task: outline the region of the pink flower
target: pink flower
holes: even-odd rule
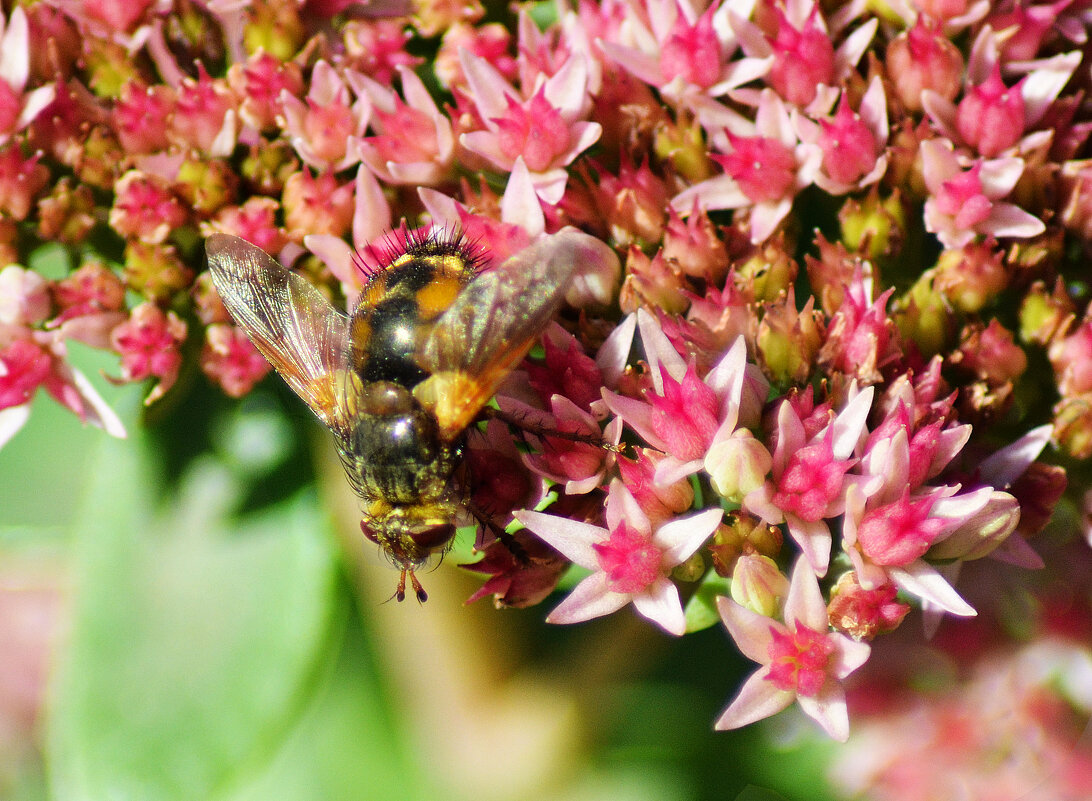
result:
[[[43,387],[60,403],[78,416],[83,423],[89,423],[120,439],[126,436],[124,426],[83,374],[69,365],[64,341],[57,332],[32,331],[15,326],[0,326],[0,446],[9,440],[27,420],[29,404],[39,387]]]
[[[605,384],[602,372],[594,360],[585,353],[578,339],[559,325],[553,323],[543,335],[544,355],[544,364],[531,364],[527,368],[529,382],[544,402],[556,394],[564,396],[581,408],[588,408],[601,397],[601,387]]]
[[[406,52],[405,45],[413,35],[401,19],[378,19],[372,20],[356,19],[346,24],[344,40],[349,61],[355,71],[361,72],[380,84],[390,85],[396,72],[413,69],[422,60]]]
[[[688,559],[712,534],[722,518],[722,510],[715,508],[665,523],[654,530],[648,518],[622,483],[616,479],[609,489],[606,507],[606,528],[531,511],[519,511],[515,517],[535,534],[575,563],[592,571],[550,615],[546,621],[556,623],[575,623],[609,614],[632,602],[639,613],[676,636],[685,633],[686,623],[677,588],[669,577],[671,570]]]
[[[811,437],[807,438],[804,423],[790,402],[783,400],[778,409],[776,427],[772,433],[774,442],[772,476],[743,500],[743,508],[757,515],[770,524],[787,523],[789,532],[816,573],[824,576],[829,563],[832,538],[826,519],[840,516],[845,508],[847,489],[861,479],[845,474],[857,461],[852,457],[863,432],[873,396],[873,387],[868,387],[852,397],[838,415],[829,414],[827,426]]]
[[[541,438],[527,433],[527,437],[534,450],[523,455],[524,464],[537,474],[563,486],[567,494],[584,494],[598,487],[615,461],[615,453],[593,444],[547,435]],[[529,419],[546,428],[563,433],[580,435],[602,440],[604,444],[618,445],[622,428],[621,420],[615,417],[602,432],[594,417],[562,395],[554,395],[549,399],[550,415],[501,397],[498,402],[505,413],[521,419]]]
[[[789,213],[796,194],[811,183],[821,164],[822,152],[817,145],[799,142],[784,102],[771,90],[765,90],[762,94],[753,124],[744,120],[735,123],[736,130],[752,132],[746,135],[724,128],[727,155],[714,154],[714,158],[725,168],[725,174],[696,184],[676,195],[670,203],[680,215],[687,215],[697,206],[706,211],[725,209],[749,209],[751,242],[757,244],[766,240]]]
[[[11,264],[0,270],[0,325],[21,326],[31,326],[41,323],[49,314],[51,308],[49,283],[37,273],[15,264]]]
[[[305,163],[317,169],[338,172],[351,166],[360,159],[355,147],[355,138],[363,134],[368,121],[368,107],[361,101],[351,104],[349,90],[329,62],[320,60],[313,69],[309,90],[304,102],[284,90],[280,96],[284,117],[284,128],[294,148]]]
[[[179,349],[186,336],[186,324],[172,312],[165,313],[148,301],[132,309],[129,320],[114,329],[111,338],[113,348],[121,357],[121,379],[111,379],[118,383],[139,381],[151,378],[157,379],[157,383],[145,400],[145,404],[150,404],[167,392],[176,380],[182,359]]]
[[[132,79],[125,84],[113,107],[113,125],[123,149],[136,153],[152,153],[168,147],[168,120],[174,104],[173,92],[165,85],[148,86]]]
[[[264,51],[259,51],[252,54],[245,63],[237,62],[229,67],[227,78],[230,86],[240,99],[239,108],[239,117],[245,124],[258,131],[273,129],[283,111],[283,101],[284,93],[294,97],[302,93],[304,85],[300,67],[294,62],[286,62]]]
[[[117,182],[114,188],[115,194],[114,203],[110,211],[109,220],[111,227],[123,236],[136,238],[149,243],[163,243],[173,230],[181,226],[188,216],[184,208],[165,182],[152,175],[135,170],[129,170]]]
[[[645,15],[625,15],[625,24],[619,31],[604,31],[606,35],[598,43],[604,54],[628,72],[674,102],[701,103],[705,98],[718,96],[762,76],[769,67],[770,58],[734,58],[740,46],[730,21],[732,17],[745,18],[751,16],[755,0],[732,0],[719,4],[712,4],[700,14],[690,4],[672,0],[645,0]]]
[[[870,652],[869,646],[829,630],[827,610],[815,574],[802,557],[793,570],[781,621],[759,614],[726,597],[718,597],[717,605],[722,619],[736,645],[744,655],[762,666],[745,681],[736,697],[717,720],[715,727],[720,730],[737,728],[773,715],[797,701],[804,713],[813,718],[834,739],[845,741],[849,734],[849,720],[842,680],[866,662]]]
[[[463,51],[462,66],[467,77],[469,96],[477,107],[484,129],[461,134],[460,141],[467,149],[481,156],[497,168],[510,172],[518,158],[522,158],[526,164],[537,192],[544,202],[556,205],[563,195],[568,176],[566,168],[578,155],[598,140],[602,129],[599,124],[581,119],[590,111],[587,66],[583,57],[573,56],[551,77],[540,76],[534,87],[526,87],[527,95],[521,95],[485,60]]]
[[[933,545],[943,541],[981,511],[990,500],[994,488],[986,487],[959,494],[959,486],[913,486],[910,479],[911,459],[907,428],[897,428],[890,437],[869,442],[867,451],[862,458],[862,470],[869,480],[852,484],[846,492],[843,528],[843,547],[854,566],[861,588],[870,589],[892,582],[905,591],[955,615],[974,615],[974,611],[955,591],[944,577],[922,558]],[[925,428],[920,433],[938,437],[937,429]]]
[[[339,237],[348,231],[353,222],[354,204],[354,190],[352,184],[340,184],[334,174],[330,172],[314,175],[305,169],[288,177],[282,196],[285,219],[285,227],[290,237],[298,241],[308,234],[328,234]]]
[[[859,110],[855,112],[849,107],[847,96],[843,91],[836,113],[831,117],[823,118],[816,117],[817,122],[813,122],[796,111],[793,115],[793,122],[801,141],[818,145],[822,153],[822,169],[815,174],[816,185],[833,195],[847,194],[877,182],[887,169],[888,159],[885,149],[888,140],[889,126],[886,108],[887,103],[882,81],[874,77],[861,100]]]
[[[219,385],[228,396],[238,398],[248,393],[270,370],[270,365],[253,345],[242,330],[226,323],[217,323],[206,328],[206,340],[200,360],[202,370],[209,378]]]
[[[694,365],[683,360],[666,337],[654,318],[642,310],[637,313],[652,382],[652,391],[646,391],[644,401],[628,397],[603,389],[603,398],[607,406],[650,445],[668,455],[657,468],[656,482],[668,484],[702,469],[707,452],[714,442],[729,437],[740,422],[741,410],[750,396],[746,372],[746,348],[742,336],[703,378],[698,377]]]
[[[1040,234],[1046,229],[1042,221],[1015,205],[1000,201],[1012,191],[1023,172],[1024,160],[1016,158],[976,161],[969,171],[963,172],[950,141],[930,139],[922,142],[920,146],[925,181],[931,196],[925,201],[924,217],[926,230],[933,232],[946,248],[961,248],[978,236],[1029,238]]]
[[[773,7],[776,24],[776,32],[772,37],[757,23],[738,16],[732,16],[732,25],[746,54],[755,59],[765,59],[770,65],[764,81],[785,103],[801,108],[819,97],[831,94],[829,89],[854,74],[857,63],[869,47],[878,27],[878,19],[871,19],[859,26],[835,49],[834,42],[850,18],[847,14],[835,19],[836,27],[830,31],[819,4],[809,0],[788,0]],[[742,102],[754,102],[755,90],[741,89],[732,94]]]
[[[202,64],[197,62],[198,79],[184,78],[178,87],[175,107],[170,117],[170,132],[180,145],[194,148],[214,156],[229,156],[236,144],[237,122],[236,102],[224,79],[214,79],[210,77]]]
[[[43,86],[26,93],[25,90],[29,75],[30,53],[29,31],[25,10],[17,4],[6,22],[0,11],[0,145],[4,144],[15,134],[27,127],[54,99],[56,92],[54,85]]]
[[[357,94],[367,99],[371,107],[370,125],[375,135],[361,138],[357,144],[362,159],[377,176],[387,183],[429,186],[439,184],[450,177],[455,154],[455,139],[450,119],[438,107],[420,79],[410,69],[398,68],[403,99],[388,86],[354,72],[347,73],[347,79]]]
[[[813,6],[802,26],[798,28],[791,23],[781,7],[775,6],[774,10],[778,22],[776,35],[770,43],[774,54],[774,60],[766,79],[770,86],[787,102],[797,106],[804,106],[813,100],[820,85],[832,85],[834,81],[834,47],[820,16],[818,6]]]

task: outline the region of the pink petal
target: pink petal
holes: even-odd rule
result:
[[[771,628],[784,631],[784,625],[741,605],[732,599],[725,596],[717,596],[716,601],[719,614],[737,648],[748,658],[761,664],[766,664],[769,660],[768,650],[772,641]]]
[[[681,192],[671,200],[671,206],[682,216],[688,215],[693,211],[695,203],[701,208],[707,211],[742,208],[752,205],[751,201],[741,190],[737,182],[730,176],[725,174],[698,183]]]
[[[816,631],[826,631],[828,627],[828,616],[825,602],[815,573],[804,557],[798,558],[791,574],[789,590],[784,603],[784,620],[789,627],[798,622]]]
[[[632,345],[637,319],[636,314],[630,314],[610,333],[597,353],[595,361],[601,372],[606,386],[616,386],[624,371]]]
[[[788,707],[796,697],[794,693],[780,689],[764,678],[767,669],[762,668],[750,676],[742,686],[736,697],[716,721],[714,729],[725,730],[738,728],[774,715]]]
[[[892,567],[888,569],[889,576],[899,587],[945,611],[958,616],[974,616],[978,613],[961,597],[951,585],[936,569],[919,559],[905,567]]]
[[[540,200],[536,193],[530,173],[521,155],[515,160],[501,203],[501,219],[505,222],[520,225],[533,238],[545,232],[545,218]]]
[[[653,430],[651,422],[651,407],[648,403],[614,393],[603,388],[602,393],[603,399],[610,411],[622,417],[626,424],[636,432],[647,443],[658,450],[667,451],[667,445]]]
[[[556,549],[573,562],[589,569],[597,569],[599,560],[592,545],[605,539],[608,533],[606,529],[586,523],[574,521],[561,517],[523,509],[514,515],[516,519],[542,540]]]
[[[631,596],[609,590],[605,574],[597,572],[584,579],[574,589],[546,618],[547,623],[568,624],[580,622],[610,614],[627,605],[631,600]]]
[[[0,25],[0,79],[4,79],[17,94],[25,87],[29,74],[29,31],[25,12],[21,6],[16,6],[11,13],[6,30]]]
[[[982,227],[984,233],[989,233],[996,237],[1030,238],[1037,236],[1045,231],[1045,225],[1040,219],[1013,204],[999,203],[994,205],[987,222]]]
[[[628,72],[643,82],[652,86],[662,86],[665,81],[659,65],[659,59],[646,54],[635,48],[628,47],[612,42],[599,40],[598,45],[604,54]]]
[[[797,700],[803,712],[817,722],[830,737],[840,742],[845,742],[849,735],[849,726],[848,711],[844,691],[838,683],[830,681],[817,697],[797,696]]]
[[[654,387],[658,394],[663,394],[662,367],[675,381],[681,381],[686,373],[687,363],[676,350],[662,329],[656,317],[643,309],[637,309],[637,322],[646,359],[649,365]]]
[[[353,241],[359,249],[377,239],[389,229],[391,221],[391,211],[381,186],[371,170],[361,163],[357,171],[354,188],[355,196],[355,203],[353,221]]]
[[[674,583],[664,577],[656,581],[643,593],[634,596],[632,601],[639,614],[656,623],[669,633],[678,636],[685,634],[686,626],[684,613],[677,588]]]
[[[609,489],[605,507],[605,517],[608,529],[612,531],[624,522],[629,526],[639,531],[644,535],[651,537],[653,533],[650,522],[646,514],[620,479],[615,478],[611,483]]]
[[[716,529],[723,517],[723,512],[718,506],[687,517],[674,519],[660,527],[653,536],[654,543],[664,549],[666,565],[672,566],[680,564],[693,555]]]
[[[832,537],[828,526],[824,520],[812,521],[805,521],[791,514],[785,517],[790,534],[800,548],[802,553],[818,576],[825,576],[828,567],[832,542]]]

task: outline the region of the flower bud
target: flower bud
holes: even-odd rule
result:
[[[175,187],[177,192],[198,215],[209,216],[222,207],[234,201],[238,183],[238,176],[225,160],[219,159],[209,159],[191,158],[181,164]]]
[[[660,160],[669,161],[680,176],[693,184],[709,178],[714,172],[713,163],[710,158],[702,129],[697,120],[681,114],[676,122],[665,122],[658,126],[654,144],[654,152]]]
[[[626,275],[620,292],[619,303],[623,313],[631,313],[641,307],[658,309],[670,314],[680,314],[686,310],[689,302],[683,292],[685,280],[675,267],[663,258],[662,251],[658,251],[654,258],[650,259],[638,248],[630,247],[625,268]]]
[[[38,234],[42,240],[56,240],[69,245],[76,245],[82,243],[96,223],[94,196],[90,187],[84,184],[77,184],[73,189],[73,183],[70,177],[66,176],[55,184],[49,195],[38,200]]]
[[[761,367],[774,383],[782,385],[805,383],[814,366],[816,358],[823,343],[825,325],[822,313],[813,309],[815,297],[809,296],[802,311],[796,311],[794,293],[792,287],[778,302],[767,304],[762,319],[759,324],[756,342]]]
[[[955,334],[955,315],[945,297],[934,289],[933,282],[934,271],[929,270],[922,274],[916,283],[897,303],[894,317],[901,336],[914,342],[921,354],[926,358],[944,351]]]
[[[668,206],[668,221],[664,232],[663,243],[664,258],[677,265],[684,274],[718,285],[722,284],[729,265],[729,259],[726,246],[717,234],[716,229],[704,211],[699,210],[692,214],[684,221],[673,207]]]
[[[768,241],[743,262],[735,264],[732,271],[732,278],[736,286],[754,301],[759,302],[764,301],[773,302],[792,285],[796,279],[799,269],[796,262],[789,253],[783,235],[778,235]]]
[[[1065,337],[1055,339],[1049,347],[1048,355],[1056,376],[1058,389],[1063,396],[1079,395],[1092,391],[1092,318],[1086,318]]]
[[[1064,281],[1060,277],[1056,280],[1053,291],[1047,293],[1044,282],[1038,281],[1033,284],[1025,295],[1020,307],[1020,338],[1026,342],[1046,346],[1067,329],[1076,311],[1066,289]]]
[[[995,386],[1016,380],[1027,369],[1027,356],[1021,348],[1014,343],[1012,334],[994,317],[985,328],[979,323],[970,324],[964,328],[958,350],[950,356],[950,362],[974,373],[977,378]],[[1092,368],[1092,358],[1087,358],[1087,362]]]
[[[866,590],[859,585],[856,573],[851,571],[842,575],[833,589],[828,607],[828,619],[834,628],[859,641],[869,641],[879,634],[895,630],[910,610],[910,606],[897,601],[897,589],[892,583]]]
[[[969,244],[957,250],[948,249],[942,252],[938,260],[933,282],[934,289],[944,294],[957,310],[967,313],[977,313],[1008,286],[1008,278],[1001,251],[987,242]]]
[[[730,592],[732,599],[741,605],[763,616],[774,618],[778,616],[782,601],[787,596],[789,589],[789,580],[780,570],[775,562],[767,556],[753,554],[740,556],[733,569]]]
[[[906,218],[900,194],[897,190],[883,200],[874,186],[864,200],[848,199],[839,211],[839,219],[842,234],[841,241],[849,251],[857,253],[868,259],[874,259],[897,252],[905,236]]]
[[[247,22],[244,28],[244,44],[248,53],[266,52],[283,62],[288,62],[295,56],[304,41],[306,33],[299,15],[300,4],[292,0],[271,0],[267,2],[252,4],[248,9]]]
[[[726,521],[719,526],[715,532],[709,547],[715,570],[719,575],[727,577],[732,574],[736,561],[743,554],[762,555],[774,558],[780,553],[783,537],[780,528],[766,524],[760,519],[744,512],[740,511],[727,515]]]
[[[980,558],[989,554],[1008,538],[1016,528],[1020,518],[1020,506],[1015,497],[1006,492],[994,491],[984,507],[965,521],[945,538],[931,547],[927,554],[927,558],[939,560],[960,559],[966,561]]]
[[[142,294],[147,298],[159,301],[168,301],[175,293],[188,287],[192,280],[194,274],[183,262],[173,246],[149,243],[133,240],[128,243],[125,252],[125,283],[133,290]]]
[[[766,447],[746,429],[738,429],[730,437],[713,443],[704,457],[704,468],[709,475],[714,489],[727,500],[738,503],[749,493],[763,485],[772,465],[772,457]]]
[[[953,100],[961,88],[963,69],[963,59],[957,47],[946,37],[938,24],[929,24],[924,16],[919,16],[913,27],[897,36],[888,46],[886,62],[887,74],[896,96],[909,112],[922,111],[921,96],[925,89],[931,89],[947,100]]]
[[[1076,459],[1086,459],[1092,455],[1092,394],[1072,397],[1064,397],[1054,407],[1054,439],[1060,448]]]

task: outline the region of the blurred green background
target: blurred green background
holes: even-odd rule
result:
[[[790,713],[742,732],[714,733],[712,722],[752,666],[736,654],[720,626],[676,641],[625,610],[607,619],[572,627],[547,626],[542,620],[556,599],[537,609],[496,611],[487,601],[464,607],[479,579],[457,567],[458,553],[422,577],[431,597],[427,604],[388,602],[398,575],[359,537],[356,508],[326,433],[275,378],[238,403],[223,398],[197,375],[187,375],[156,409],[140,409],[141,387],[110,387],[99,375],[113,367],[98,354],[81,349],[74,357],[126,422],[131,438],[119,442],[81,424],[44,395],[36,399],[30,423],[0,454],[0,541],[1,615],[32,584],[56,602],[56,643],[44,703],[35,722],[0,741],[0,799],[78,801],[313,800],[532,799],[699,801],[719,799],[831,800],[822,775],[832,747]],[[19,666],[26,643],[0,643],[0,658]]]

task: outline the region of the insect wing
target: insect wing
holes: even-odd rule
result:
[[[416,398],[435,415],[442,431],[452,438],[465,429],[494,394],[506,375],[521,361],[563,302],[565,292],[576,270],[584,235],[574,231],[548,236],[477,278],[462,291],[419,347],[417,359],[430,377],[414,388]]]
[[[206,252],[215,285],[228,311],[266,359],[327,426],[340,433],[346,432],[348,413],[344,398],[348,383],[347,317],[333,308],[321,293],[304,279],[288,270],[259,248],[240,238],[223,234],[212,234],[206,241]]]

